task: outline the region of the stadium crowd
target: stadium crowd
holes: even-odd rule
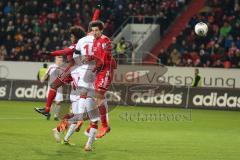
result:
[[[240,6],[239,2],[235,3],[231,0],[213,0],[206,5],[202,12],[193,17],[184,31],[177,37],[173,37],[171,46],[170,46],[167,51],[160,49],[159,62],[166,65],[181,66],[213,67],[223,68],[240,68]],[[209,28],[208,33],[206,37],[198,37],[194,32],[194,26],[198,21],[202,21],[208,24]]]
[[[76,0],[43,0],[39,1],[35,0],[31,1],[19,0],[2,0],[0,3],[0,24],[1,28],[0,35],[0,60],[23,61],[50,61],[51,59],[42,53],[46,51],[61,49],[69,45],[67,33],[69,27],[73,25],[78,25],[87,28],[88,24],[91,19],[95,4],[93,0],[84,0],[80,1]],[[178,11],[181,9],[188,0],[140,0],[103,0],[103,6],[101,18],[105,23],[105,34],[111,36],[116,29],[121,25],[124,20],[130,16],[137,16],[140,23],[144,16],[158,16],[158,24],[162,25],[162,32],[165,30],[176,16]]]

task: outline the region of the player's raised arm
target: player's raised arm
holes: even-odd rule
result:
[[[92,19],[92,21],[94,21],[98,20],[100,16],[100,11],[101,13],[100,9],[96,9],[94,12]]]
[[[95,10],[93,15],[92,20],[93,21],[99,20],[101,11],[101,6],[102,6],[101,2],[102,4],[101,0],[97,0],[96,5],[96,10]]]

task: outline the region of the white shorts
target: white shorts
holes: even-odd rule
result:
[[[92,72],[92,70],[88,69],[79,68],[78,70],[81,75],[77,83],[79,87],[86,88],[86,89],[90,89],[94,90],[94,83],[95,77],[95,73]]]
[[[75,66],[75,68],[71,71],[71,75],[73,79],[73,80],[76,85],[77,86],[81,88],[91,89],[94,90],[94,86],[95,74],[96,73],[92,72],[92,67],[89,66],[89,69],[88,66]]]
[[[101,120],[100,119],[100,115],[98,109],[99,108],[93,108],[95,107],[95,103],[92,98],[87,98],[86,100],[87,102],[83,104],[82,104],[80,100],[78,100],[77,114],[82,114],[87,113],[88,116],[90,120],[91,121],[93,122]],[[89,104],[86,104],[87,103]]]
[[[80,97],[80,91],[81,90],[77,89],[74,90],[72,86],[70,94],[70,101],[73,102],[78,101]]]
[[[72,113],[74,114],[78,114],[78,101],[74,101],[71,103]]]
[[[57,102],[62,102],[63,100],[63,94],[62,87],[61,87],[57,89],[56,95],[54,101]],[[47,95],[48,95],[50,88],[49,86],[48,88]]]

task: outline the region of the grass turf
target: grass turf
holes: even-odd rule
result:
[[[175,109],[144,107],[116,107],[110,114],[110,119],[112,131],[106,136],[95,143],[93,152],[86,152],[82,150],[87,139],[83,134],[83,128],[79,133],[75,133],[71,140],[77,146],[66,146],[55,143],[51,130],[58,123],[52,120],[47,121],[33,111],[33,107],[42,105],[44,103],[32,102],[0,101],[0,160],[60,160],[71,159],[84,160],[88,159],[97,160],[101,159],[108,160],[115,160],[119,159],[130,160],[161,160],[175,160],[179,159],[190,160],[238,160],[240,157],[240,112],[204,110],[195,110]]]

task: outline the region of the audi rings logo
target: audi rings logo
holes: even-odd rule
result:
[[[9,70],[7,66],[1,65],[0,66],[0,78],[7,78],[9,74]]]

